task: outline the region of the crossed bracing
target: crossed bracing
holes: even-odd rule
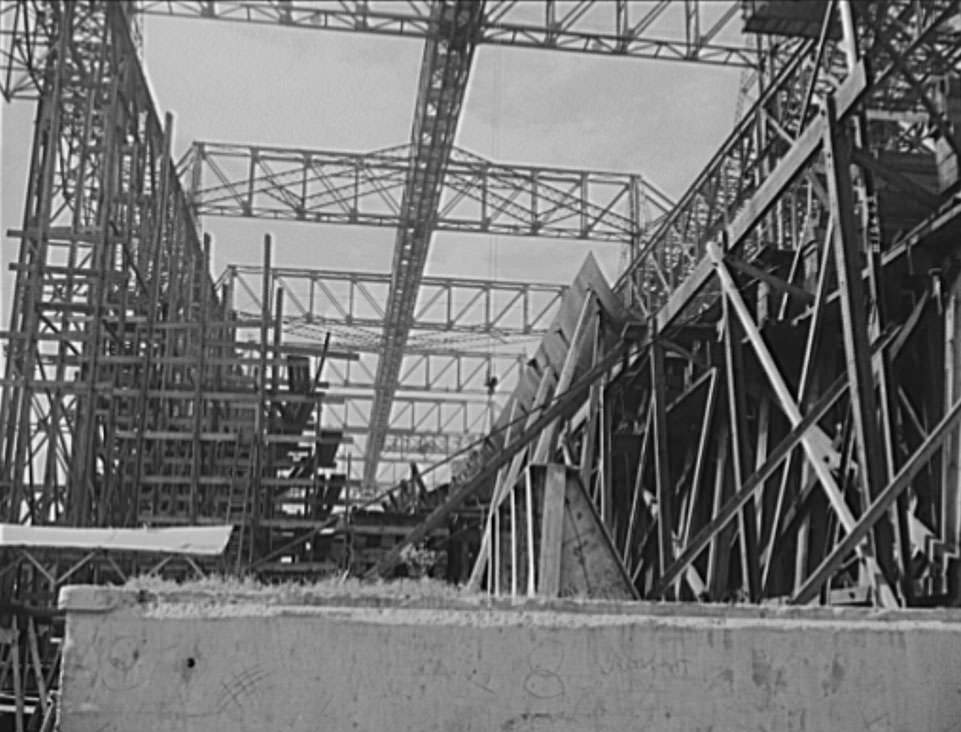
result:
[[[820,33],[783,69],[666,220],[619,284],[639,320],[607,352],[584,364],[585,377],[537,393],[526,426],[453,491],[449,500],[407,538],[414,542],[464,500],[497,479],[482,552],[470,580],[493,592],[564,593],[556,577],[577,577],[579,558],[565,553],[571,542],[563,506],[585,490],[595,503],[606,553],[622,567],[617,580],[595,590],[608,596],[692,599],[892,604],[947,603],[958,588],[959,501],[956,454],[959,416],[956,319],[958,289],[955,109],[957,94],[958,4],[947,2],[853,5],[825,2]],[[545,479],[524,477],[545,461],[561,464],[555,488],[530,489]],[[558,433],[544,431],[559,419],[568,425]],[[592,405],[592,384],[605,395]],[[390,568],[401,547],[380,568]],[[830,27],[844,28],[832,42]]]

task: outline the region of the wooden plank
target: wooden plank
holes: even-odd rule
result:
[[[418,542],[431,530],[440,524],[469,497],[478,491],[498,470],[518,453],[526,448],[545,426],[558,416],[569,417],[582,401],[591,384],[619,362],[631,347],[631,343],[621,340],[606,354],[604,358],[575,382],[565,395],[560,395],[547,409],[542,411],[535,423],[526,428],[518,437],[486,461],[479,472],[453,491],[444,503],[439,506],[400,544],[385,557],[370,574],[385,573],[396,564],[404,546]]]
[[[673,561],[673,543],[672,539],[673,521],[673,493],[674,487],[671,481],[667,437],[666,412],[666,390],[664,368],[664,350],[662,344],[656,341],[652,345],[650,361],[651,367],[653,425],[653,442],[654,472],[658,512],[657,530],[658,534],[659,575],[663,575],[666,569]]]
[[[663,332],[684,309],[695,295],[707,284],[713,272],[713,264],[708,257],[702,257],[681,284],[672,291],[666,302],[657,312],[655,318],[655,332]]]
[[[885,516],[898,496],[909,486],[914,478],[941,447],[961,419],[961,399],[959,399],[902,467],[897,474],[878,495],[847,534],[832,550],[791,599],[791,603],[802,604],[809,602],[816,596],[820,589],[852,551],[857,547],[878,521]]]
[[[727,389],[727,403],[730,428],[731,466],[735,487],[743,486],[743,470],[750,463],[746,421],[747,409],[744,391],[738,379],[744,373],[740,333],[737,322],[732,316],[728,298],[722,298],[722,308],[725,332],[724,342],[725,378]],[[750,602],[758,602],[760,598],[760,573],[758,564],[756,511],[755,513],[753,493],[747,497],[738,515],[738,537],[742,586],[746,585]]]
[[[789,390],[771,353],[755,325],[716,245],[708,244],[708,251],[715,261],[717,272],[725,294],[729,299],[758,358],[782,409],[793,428],[802,422],[801,412]],[[846,531],[855,524],[854,518],[843,497],[829,468],[832,456],[830,452],[831,441],[819,427],[814,426],[802,438],[802,445],[834,509],[838,514]]]
[[[40,707],[44,717],[46,717],[48,710],[48,703],[47,692],[39,650],[38,644],[38,640],[34,621],[32,617],[26,617],[27,629],[27,635],[29,652],[34,671],[37,688]]]
[[[541,534],[537,580],[537,594],[546,597],[557,597],[560,590],[562,550],[564,534],[565,510],[565,501],[567,486],[567,471],[564,465],[553,463],[545,465],[530,465],[532,482],[543,486],[543,494]]]
[[[595,298],[589,293],[584,300],[561,367],[554,393],[561,394],[567,390],[572,382],[577,365],[577,355],[588,329],[591,313],[591,308]],[[556,420],[541,433],[531,459],[531,463],[545,463],[551,459],[550,451],[558,424]]]
[[[728,265],[751,277],[762,281],[791,297],[795,298],[806,305],[814,304],[815,298],[814,294],[800,287],[794,285],[758,267],[730,254],[724,256]]]
[[[16,643],[11,645],[12,665],[13,692],[15,701],[15,726],[16,732],[24,732],[25,698],[24,679],[21,674],[20,657],[18,646]],[[17,615],[13,615],[12,620],[12,629],[15,636],[19,636],[18,621]]]
[[[942,469],[940,520],[940,537],[945,543],[945,551],[956,555],[961,549],[961,435],[956,428],[951,433],[945,447],[941,464]],[[951,287],[948,300],[944,307],[944,405],[949,405],[961,398],[961,278],[957,278]]]
[[[818,120],[808,126],[771,173],[756,191],[727,230],[727,249],[735,249],[773,205],[822,144],[825,125],[823,121]],[[865,65],[861,60],[846,78],[836,93],[838,116],[842,118],[858,99],[867,87],[867,73]]]
[[[637,593],[606,531],[575,470],[565,469],[566,475],[564,520],[560,562],[560,585],[559,596],[564,597],[586,597],[598,599],[636,599]]]
[[[799,405],[807,405],[812,387],[814,370],[813,365],[820,344],[822,325],[825,313],[833,261],[831,241],[833,234],[833,223],[829,217],[826,238],[820,245],[818,277],[815,300],[811,313],[797,391],[797,401]],[[788,483],[798,466],[804,471],[808,470],[793,451],[788,457],[779,485],[772,517],[762,551],[762,589],[767,587],[773,553],[772,548],[778,534],[778,528],[788,488]],[[799,541],[799,551],[804,549]]]
[[[835,226],[834,247],[842,320],[842,329],[847,373],[850,385],[851,412],[854,423],[859,470],[858,477],[864,492],[871,500],[875,499],[888,477],[884,457],[884,447],[877,419],[877,404],[868,333],[868,319],[865,303],[866,295],[861,274],[861,242],[854,217],[854,203],[850,172],[850,157],[847,151],[848,143],[841,129],[834,100],[828,97],[826,125],[824,131],[824,154],[832,216]],[[874,533],[875,555],[888,582],[893,586],[898,579],[891,553],[894,539],[892,524],[880,521]]]
[[[733,496],[722,504],[715,491],[715,506],[712,519],[689,541],[676,561],[667,571],[659,582],[658,587],[667,586],[677,578],[684,567],[695,559],[708,545],[715,536],[734,518],[757,487],[770,476],[801,440],[806,431],[812,428],[846,390],[847,386],[840,377],[834,383],[795,427],[779,443],[770,453],[765,462],[748,477]],[[659,594],[656,588],[654,595]]]

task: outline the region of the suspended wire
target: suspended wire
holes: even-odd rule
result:
[[[502,65],[502,54],[500,49],[495,48],[492,75],[492,113],[490,127],[490,158],[496,162],[500,160],[500,132],[503,72]],[[488,393],[487,416],[487,428],[489,432],[494,428],[495,410],[494,394],[498,384],[498,376],[493,373],[494,335],[488,331],[487,344],[487,363],[486,386]],[[496,236],[490,236],[489,240],[488,253],[488,279],[496,282],[498,275],[498,266],[497,257],[498,244]],[[490,297],[495,296],[491,292]]]

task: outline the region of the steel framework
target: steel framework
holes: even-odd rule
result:
[[[636,254],[644,245],[645,232],[652,231],[672,205],[669,198],[641,175],[495,164],[463,151],[453,150],[434,194],[436,213],[417,219],[430,222],[432,230],[544,237],[618,243]],[[311,222],[400,227],[404,232],[407,186],[419,167],[413,146],[403,146],[366,154],[339,153],[212,143],[196,143],[182,164],[191,174],[193,201],[197,214],[298,220]],[[422,275],[399,266],[396,254],[383,322],[385,327],[377,346],[382,349],[374,391],[384,395],[376,402],[365,460],[368,480],[372,480],[393,394],[397,389],[402,352],[395,349],[402,334],[407,348]],[[391,320],[391,301],[402,296],[404,324]],[[430,236],[422,232],[412,250],[420,258],[425,257]]]
[[[412,147],[404,145],[366,153],[353,153],[203,142],[196,143],[181,164],[192,171],[193,199],[197,214],[393,227],[400,226],[404,183],[414,167]],[[636,245],[645,226],[672,208],[671,199],[641,175],[558,168],[499,164],[454,147],[448,161],[440,195],[441,205],[433,224],[438,231],[561,238]]]
[[[958,554],[961,543],[957,314],[959,290],[957,136],[961,48],[958,2],[822,3],[812,32],[782,64],[714,158],[650,238],[617,288],[637,320],[627,328],[607,313],[612,345],[542,367],[539,388],[514,395],[530,417],[461,477],[448,499],[405,540],[413,543],[464,499],[495,486],[482,549],[471,580],[496,592],[689,599],[926,605],[958,602],[961,587]],[[761,34],[797,28],[796,3],[745,3],[748,24]],[[571,534],[570,506],[583,491],[596,505],[596,542]],[[576,578],[587,552],[621,569],[586,589]],[[572,343],[590,339],[578,318],[565,324]]]
[[[623,56],[750,67],[757,66],[757,56],[749,49],[726,38],[738,14],[738,2],[701,2],[697,0],[644,2],[621,0],[583,0],[561,3],[551,0],[520,2],[513,0],[489,0],[477,33],[479,43]],[[433,38],[443,31],[442,21],[433,15],[430,0],[415,0],[400,6],[389,0],[369,0],[349,2],[218,1],[202,0],[152,0],[141,4],[141,12],[148,14],[195,17],[302,28]]]
[[[466,278],[422,277],[411,331],[481,336],[502,342],[518,338],[538,339],[545,334],[549,319],[567,288],[563,285]],[[374,348],[380,348],[379,338],[382,334],[386,296],[391,280],[390,274],[336,270],[312,270],[272,267],[273,288],[283,288],[291,307],[285,317],[287,330],[295,332],[299,325],[328,330],[358,331],[356,338]],[[240,315],[258,316],[260,309],[262,267],[230,265],[217,282],[228,284],[234,294],[233,310]]]
[[[394,459],[375,476],[378,485],[395,485],[407,472],[397,457],[433,463],[452,455],[483,436],[515,385],[526,359],[524,348],[545,334],[567,288],[559,285],[457,278],[426,277],[422,281],[413,323],[398,378],[398,389],[386,428],[385,455]],[[352,442],[339,457],[343,465],[349,453],[352,465],[362,466],[367,447],[378,360],[383,347],[384,304],[391,279],[387,274],[271,267],[271,292],[282,290],[286,309],[282,319],[285,334],[315,348],[329,335],[338,348],[356,350],[356,358],[327,361],[323,384],[328,396],[322,425],[352,436]],[[232,296],[231,309],[240,321],[256,322],[262,309],[263,267],[231,265],[217,281]],[[433,480],[447,475],[442,469]]]
[[[462,3],[307,6],[291,3],[146,3],[145,12],[408,35],[427,39],[411,145],[360,154],[203,143],[192,148],[185,187],[170,156],[171,122],[156,115],[139,62],[133,8],[127,3],[18,1],[0,6],[4,96],[39,99],[20,245],[0,411],[0,518],[9,522],[79,526],[228,522],[236,527],[225,561],[204,564],[136,556],[25,551],[0,546],[0,593],[15,600],[20,633],[0,664],[0,688],[8,668],[34,671],[14,684],[21,725],[28,696],[47,720],[58,642],[27,622],[66,580],[108,581],[159,566],[175,575],[218,568],[310,577],[340,567],[385,574],[410,546],[451,540],[451,520],[471,500],[485,504],[473,570],[458,577],[494,593],[690,600],[897,605],[956,605],[961,595],[961,279],[958,159],[961,118],[961,25],[957,0],[740,4],[742,19],[767,54],[726,49],[717,39],[736,11],[722,5],[717,25],[704,32],[697,3],[650,3],[639,16],[629,3]],[[453,137],[473,47],[481,42],[756,66],[758,93],[726,141],[675,206],[639,176],[495,164],[454,148]],[[267,241],[263,267],[215,282],[209,274],[209,244],[198,234],[197,213],[386,226],[398,229],[393,275],[378,308],[318,312],[316,296],[337,276],[274,269]],[[612,290],[590,261],[546,313],[485,310],[452,314],[456,288],[494,293],[495,285],[423,279],[423,256],[435,229],[609,241],[632,247],[632,266]],[[452,479],[427,517],[416,513],[419,486],[404,518],[386,528],[354,508],[356,484],[326,467],[353,437],[364,449],[368,484],[380,455],[392,466],[452,453],[468,435],[483,436],[451,469]],[[463,348],[465,337],[543,337],[533,358]],[[649,30],[679,7],[685,9],[683,40],[652,43]],[[490,399],[488,376],[516,367],[513,393]],[[388,551],[353,544],[364,533],[405,537]],[[384,282],[345,273],[340,280],[356,295]],[[315,336],[317,328],[358,334],[344,347]],[[239,296],[246,276],[258,279],[244,304]],[[403,490],[424,482],[414,468]]]

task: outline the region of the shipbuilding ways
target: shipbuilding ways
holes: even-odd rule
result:
[[[271,582],[426,574],[496,597],[847,606],[911,610],[958,605],[961,504],[958,126],[961,122],[961,24],[957,1],[665,3],[601,2],[519,4],[450,0],[404,4],[13,2],[0,5],[0,87],[9,102],[36,105],[22,217],[7,235],[20,247],[12,260],[0,414],[0,518],[5,525],[0,550],[0,702],[17,730],[54,724],[65,614],[56,597],[65,584],[114,584],[148,572],[176,581],[223,573]],[[405,37],[424,47],[408,143],[365,153],[205,140],[174,151],[171,116],[161,114],[150,94],[140,52],[140,24],[152,15]],[[675,201],[644,175],[492,161],[458,147],[455,138],[478,48],[485,44],[610,57],[625,65],[648,59],[728,67],[744,81],[738,120],[709,162]],[[395,234],[390,273],[286,267],[279,237],[263,236],[261,263],[214,272],[204,224],[217,216],[269,221],[386,227]],[[432,237],[439,232],[586,241],[623,248],[627,265],[614,283],[589,256],[570,283],[425,276]],[[153,530],[216,531],[227,537],[224,550],[209,554],[142,540]],[[466,347],[458,338],[503,339],[501,350]],[[122,547],[95,532],[116,528],[134,532]],[[43,540],[33,529],[91,531]],[[538,344],[521,358],[513,347],[523,339]]]

